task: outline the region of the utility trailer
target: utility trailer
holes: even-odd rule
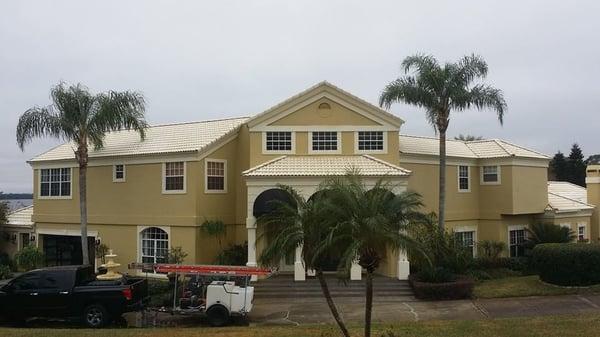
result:
[[[269,276],[273,271],[265,268],[238,266],[207,265],[156,264],[138,263],[131,263],[128,268],[141,270],[147,272],[170,274],[174,276],[173,297],[172,307],[161,307],[152,309],[161,312],[167,312],[172,314],[189,315],[195,314],[205,315],[212,326],[224,326],[235,316],[245,316],[252,310],[254,294],[254,287],[249,285],[250,280],[252,276]]]

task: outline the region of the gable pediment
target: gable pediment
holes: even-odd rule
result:
[[[401,119],[326,82],[322,82],[252,118],[248,123],[250,131],[256,131],[275,130],[291,126],[297,129],[315,129],[315,127],[334,127],[338,129],[354,129],[358,126],[367,126],[371,129],[390,131],[397,131],[403,122]]]

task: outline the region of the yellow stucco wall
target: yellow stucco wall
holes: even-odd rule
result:
[[[284,125],[288,126],[299,125],[372,125],[380,125],[380,124],[327,98],[326,97],[307,105],[270,124],[279,126]],[[328,104],[331,109],[321,109],[317,108],[322,104]]]

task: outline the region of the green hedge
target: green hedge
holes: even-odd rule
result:
[[[566,286],[586,286],[600,283],[600,244],[568,243],[549,243],[536,245],[532,254],[532,265],[539,274],[541,280],[549,283]]]
[[[410,274],[409,277],[409,282],[414,292],[416,298],[426,300],[453,300],[471,298],[474,286],[474,280],[465,276],[456,276],[455,280],[450,282],[436,283],[424,282],[420,280],[418,275]]]

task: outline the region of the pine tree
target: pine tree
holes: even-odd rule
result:
[[[550,175],[552,180],[561,181],[568,181],[568,167],[566,158],[562,152],[558,151],[555,155],[551,161],[549,165],[550,170]]]
[[[567,161],[568,165],[568,181],[575,184],[585,187],[586,165],[584,161],[584,156],[581,149],[576,142],[572,147]]]

